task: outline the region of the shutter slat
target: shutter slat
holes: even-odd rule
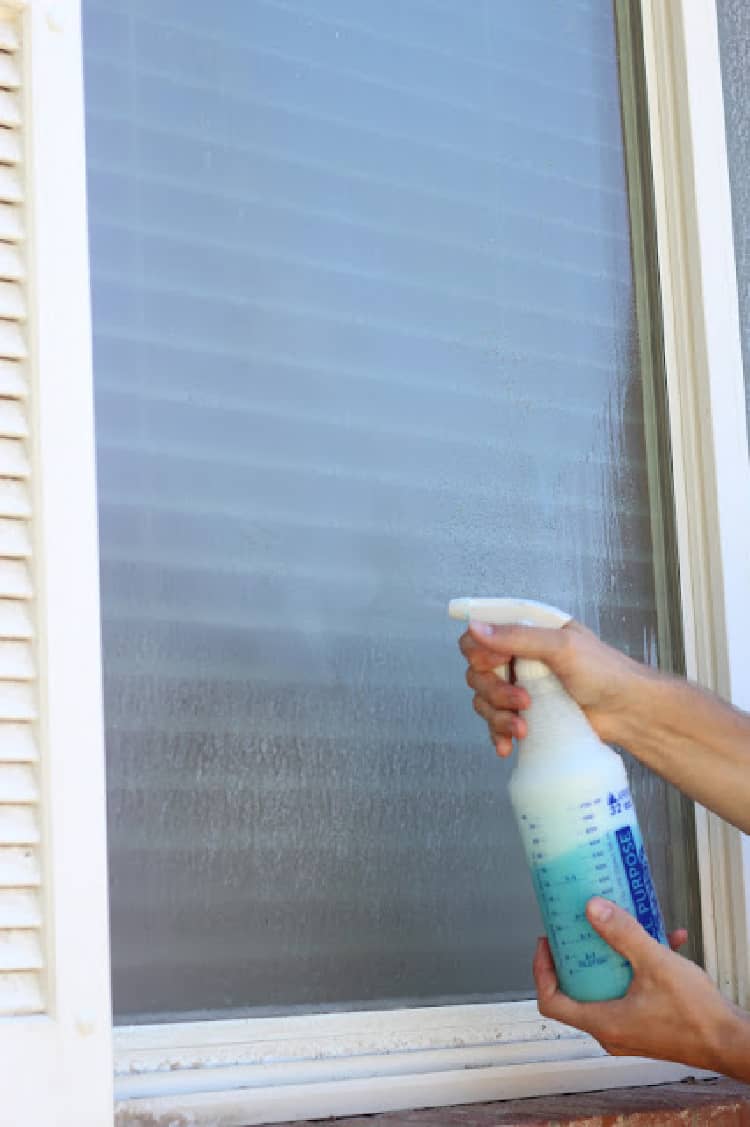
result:
[[[0,203],[0,239],[12,242],[22,241],[23,233],[22,214],[20,208],[16,205],[5,203]],[[2,143],[3,139],[2,135],[4,131],[0,128],[0,159],[3,159]]]
[[[17,282],[7,281],[0,281],[0,317],[12,320],[24,320],[26,315],[26,308],[22,288]]]
[[[27,484],[16,480],[0,478],[0,516],[11,518],[28,518],[31,514],[31,505],[30,496]],[[3,593],[0,589],[0,598]]]
[[[19,41],[18,32],[15,23],[11,22],[11,18],[7,17],[0,23],[0,50],[7,52],[14,52],[18,50],[19,46]],[[8,15],[12,17],[12,13]]]
[[[10,359],[25,360],[27,353],[25,336],[18,324],[11,320],[0,320],[0,356]]]
[[[7,25],[3,24],[2,32],[0,32],[0,87],[9,90],[18,90],[21,84],[20,69],[17,58],[12,54],[5,50],[1,40],[2,34],[6,32]]]
[[[29,681],[34,679],[35,675],[34,663],[31,646],[29,642],[13,640],[14,641],[2,640],[0,644],[0,678],[15,681]],[[0,785],[0,794],[2,793]]]
[[[21,143],[19,134],[14,130],[2,127],[0,127],[0,161],[7,164],[17,164],[21,162]]]
[[[2,598],[0,602],[0,638],[7,639],[30,639],[33,635],[33,626],[30,615],[28,603],[24,601]]]
[[[11,243],[0,242],[0,278],[20,281],[24,279],[25,275],[25,270],[20,252],[18,246]],[[2,393],[2,381],[0,381],[0,393]]]
[[[18,682],[0,682],[0,720],[19,721],[29,721],[36,719],[36,709],[34,693],[30,684]],[[4,839],[0,829],[0,842]]]
[[[21,561],[0,559],[0,597],[9,598],[32,598],[32,588],[29,570],[27,564]]]
[[[9,1016],[18,1016],[40,1012],[43,1008],[43,1004],[38,972],[20,972],[0,975],[0,1014],[5,1014]]]
[[[16,204],[23,203],[23,193],[21,180],[17,168],[11,165],[0,165],[0,201]]]
[[[0,728],[0,763],[34,763],[38,758],[32,726],[28,724],[1,723]]]
[[[25,805],[37,803],[39,796],[38,788],[33,768],[27,764],[16,764],[0,763],[0,804],[12,804]]]
[[[0,477],[24,480],[29,477],[30,469],[27,454],[23,442],[16,439],[0,438]]]
[[[0,89],[0,125],[10,128],[17,128],[21,123],[21,115],[20,98],[16,93],[9,91]]]
[[[0,887],[7,888],[38,887],[41,882],[40,868],[36,850],[30,845],[19,846],[9,845],[0,846]]]
[[[0,933],[0,972],[15,971],[27,971],[41,969],[43,965],[43,960],[39,934],[32,930],[14,930]]]
[[[14,399],[0,399],[0,436],[7,438],[19,438],[28,436],[28,426],[26,412],[23,405]]]
[[[0,396],[19,399],[25,399],[28,393],[27,371],[24,364],[20,362],[6,359],[0,359]],[[0,262],[2,258],[2,253],[0,249]]]
[[[0,928],[17,928],[38,927],[41,923],[40,908],[37,895],[32,889],[0,889]]]
[[[31,555],[31,544],[28,526],[26,522],[12,519],[0,518],[0,557],[15,559],[28,559]],[[0,624],[3,618],[0,614]]]
[[[36,845],[39,841],[39,828],[35,808],[27,806],[0,806],[0,841],[5,845]],[[0,911],[0,920],[4,919]]]

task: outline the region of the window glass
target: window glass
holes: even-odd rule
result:
[[[118,1021],[517,998],[532,995],[531,954],[540,923],[507,797],[509,764],[498,762],[471,704],[445,603],[454,594],[497,593],[539,598],[566,608],[639,659],[658,661],[658,615],[614,15],[609,4],[428,0],[83,0],[107,738],[114,1005]],[[669,922],[683,903],[685,890],[668,866],[671,825],[667,787],[636,772],[634,784]]]

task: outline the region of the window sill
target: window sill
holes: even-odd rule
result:
[[[374,1116],[358,1116],[324,1121],[334,1127],[507,1127],[524,1124],[528,1127],[539,1127],[581,1124],[587,1127],[667,1127],[690,1124],[709,1123],[714,1127],[747,1127],[750,1123],[750,1086],[722,1079],[703,1081],[690,1081],[645,1088],[613,1089],[601,1092],[541,1097],[484,1104],[388,1113]],[[277,1127],[305,1127],[298,1121]],[[319,1119],[309,1127],[321,1127]]]

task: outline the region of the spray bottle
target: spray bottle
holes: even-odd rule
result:
[[[526,717],[529,733],[520,746],[518,761],[510,779],[510,795],[562,990],[577,1001],[603,1001],[623,996],[632,978],[631,965],[600,938],[586,920],[585,907],[591,896],[603,896],[628,910],[659,943],[668,943],[621,755],[601,742],[584,714],[545,664],[520,658],[515,663],[516,681],[528,691],[533,705]],[[449,603],[450,617],[501,625],[517,624],[551,628],[566,626],[571,617],[554,608],[521,599],[461,598]],[[508,680],[508,666],[498,666],[496,674]]]

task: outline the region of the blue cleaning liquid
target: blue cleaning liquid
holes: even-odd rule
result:
[[[664,944],[667,940],[638,824],[633,821],[618,826],[558,857],[548,858],[532,854],[532,878],[550,943],[561,989],[577,1001],[608,1000],[623,997],[632,979],[631,965],[592,930],[585,916],[585,907],[591,896],[603,896],[629,911],[655,939]]]

